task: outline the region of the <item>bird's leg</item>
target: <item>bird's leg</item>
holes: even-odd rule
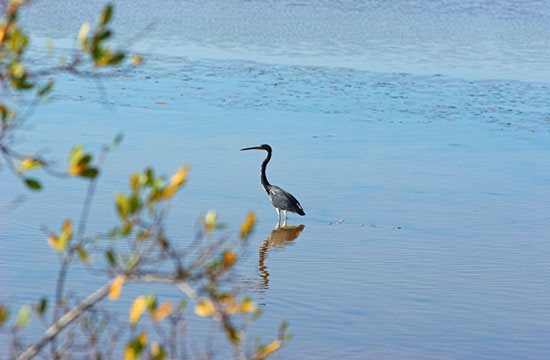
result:
[[[278,219],[276,227],[278,229],[280,226],[280,222],[281,218],[280,213],[280,209],[278,208],[276,208]]]
[[[284,210],[284,220],[283,227],[286,227],[287,225],[287,210]]]

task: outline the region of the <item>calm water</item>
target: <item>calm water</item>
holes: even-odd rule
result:
[[[102,96],[94,82],[71,78],[61,79],[52,103],[40,108],[21,138],[23,149],[46,149],[62,163],[69,148],[77,141],[96,149],[122,129],[127,134],[122,147],[110,156],[93,210],[90,229],[106,230],[113,225],[113,195],[126,187],[127,175],[150,164],[169,174],[182,163],[192,164],[192,178],[173,209],[169,225],[171,233],[183,239],[191,237],[198,215],[212,208],[235,229],[249,209],[257,212],[260,221],[245,261],[239,265],[240,282],[267,310],[253,330],[268,337],[280,320],[288,320],[295,337],[279,359],[429,359],[540,359],[550,357],[549,245],[550,205],[550,138],[549,7],[545,2],[477,1],[414,2],[348,1],[261,1],[164,2],[162,8],[146,1],[118,1],[117,28],[121,37],[131,40],[156,14],[151,32],[134,46],[147,54],[145,66],[107,81],[108,93]],[[0,299],[21,304],[51,292],[57,263],[39,226],[57,224],[79,210],[85,184],[45,179],[46,191],[7,211],[6,205],[24,191],[12,177],[2,170],[0,194]],[[37,34],[36,51],[50,37],[58,47],[56,55],[64,54],[81,22],[97,13],[101,3],[62,1],[53,4],[37,3],[24,18]],[[267,172],[270,180],[297,195],[308,216],[290,218],[291,225],[305,225],[295,240],[285,241],[271,234],[277,217],[258,182],[261,153],[240,153],[237,149],[269,142],[275,154]],[[89,291],[102,280],[79,268],[72,275],[77,293]],[[70,15],[54,24],[51,15],[62,11]],[[128,289],[128,300],[143,289]],[[49,61],[34,55],[37,64]]]

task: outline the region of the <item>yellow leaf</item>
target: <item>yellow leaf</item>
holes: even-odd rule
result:
[[[142,56],[138,54],[134,55],[131,62],[133,66],[138,66],[142,63],[143,59],[143,56]]]
[[[140,333],[137,338],[138,342],[142,345],[148,344],[147,343],[147,339],[148,341],[147,334],[145,333]]]
[[[33,158],[28,157],[23,160],[20,164],[18,170],[21,173],[41,166],[44,164],[41,161]]]
[[[26,0],[10,0],[9,3],[12,6],[20,6],[26,3],[28,1]]]
[[[23,328],[28,325],[29,321],[30,321],[31,307],[28,305],[24,305],[21,307],[15,322],[16,327],[20,329]]]
[[[126,345],[124,360],[138,360],[140,357],[140,355],[145,349],[148,341],[146,333],[140,333]]]
[[[115,201],[116,209],[119,216],[123,219],[127,219],[128,216],[130,212],[131,206],[129,198],[124,194],[119,192],[116,196]]]
[[[56,250],[60,252],[64,250],[72,237],[72,220],[65,220],[62,226],[62,230],[59,235],[51,234],[48,239],[49,244]]]
[[[163,200],[168,199],[174,196],[179,189],[185,182],[187,178],[187,175],[189,171],[189,165],[184,165],[172,176],[168,185],[163,189],[159,195],[159,199]]]
[[[156,341],[152,343],[151,348],[151,360],[161,360],[166,359],[167,355],[166,356],[166,352],[163,347],[160,343]]]
[[[85,47],[88,34],[90,30],[90,23],[86,22],[82,24],[77,37],[78,41],[82,47]]]
[[[241,239],[244,239],[249,236],[253,229],[255,225],[256,221],[256,217],[254,213],[250,212],[242,225],[241,224],[240,233]]]
[[[215,210],[209,210],[205,216],[204,221],[204,226],[206,231],[208,232],[212,231],[216,228],[217,224],[217,214]]]
[[[255,359],[263,359],[270,355],[279,349],[282,345],[282,341],[278,339],[276,340],[275,340],[269,344],[264,346],[259,349],[254,358]]]
[[[139,173],[135,173],[130,176],[130,186],[134,194],[138,192],[140,184],[140,175]]]
[[[27,73],[24,66],[20,63],[14,63],[10,68],[12,74],[14,78],[20,78]]]
[[[139,320],[146,309],[147,307],[149,302],[149,298],[145,296],[138,296],[135,300],[130,310],[129,318],[129,322],[132,324],[136,324]]]
[[[204,317],[208,317],[214,314],[216,311],[215,307],[211,300],[207,299],[200,299],[197,303],[195,307],[195,313],[199,316]]]
[[[118,275],[114,280],[111,285],[109,292],[109,299],[113,301],[116,301],[119,297],[124,283],[126,278],[124,275]]]
[[[174,185],[180,186],[184,183],[187,177],[187,175],[189,171],[189,167],[188,165],[184,165],[173,175],[171,179],[171,183],[176,184]]]
[[[256,311],[257,309],[257,307],[255,303],[249,298],[244,298],[242,302],[239,309],[241,313],[252,313]]]
[[[172,313],[172,304],[169,302],[164,302],[164,303],[160,305],[158,309],[157,308],[153,314],[153,320],[157,322],[159,322]]]
[[[126,360],[136,360],[138,359],[138,355],[131,344],[128,344],[125,349],[124,358]]]

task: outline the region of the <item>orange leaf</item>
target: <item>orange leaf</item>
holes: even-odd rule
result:
[[[230,250],[229,250],[225,252],[223,258],[223,266],[225,267],[229,267],[234,264],[234,263],[236,260],[236,256],[234,252]]]
[[[143,56],[137,54],[132,57],[132,61],[131,62],[133,66],[138,66],[142,63],[143,59]]]
[[[62,228],[63,233],[72,233],[72,221],[69,219],[68,219],[64,221]]]
[[[48,238],[48,243],[55,249],[59,248],[58,247],[59,240],[57,236],[55,234],[51,234]]]
[[[241,224],[240,233],[241,239],[244,239],[249,236],[253,229],[255,225],[256,221],[256,217],[254,213],[250,212],[242,225]]]
[[[85,166],[77,165],[73,165],[75,166],[70,166],[68,172],[70,176],[77,176],[83,173],[86,168]]]
[[[169,302],[164,302],[164,303],[160,305],[158,309],[154,312],[153,316],[153,320],[157,322],[159,322],[172,313],[172,304]]]

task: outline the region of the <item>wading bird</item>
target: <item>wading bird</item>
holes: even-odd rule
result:
[[[261,183],[270,198],[273,205],[276,209],[278,218],[277,229],[280,225],[280,221],[281,217],[280,212],[282,209],[284,213],[284,221],[283,226],[287,226],[287,211],[293,212],[303,216],[305,213],[302,207],[296,198],[291,194],[276,186],[269,183],[266,176],[266,168],[271,158],[272,153],[272,149],[267,143],[259,146],[244,148],[240,151],[249,150],[263,150],[267,151],[267,155],[261,166],[260,175]]]

